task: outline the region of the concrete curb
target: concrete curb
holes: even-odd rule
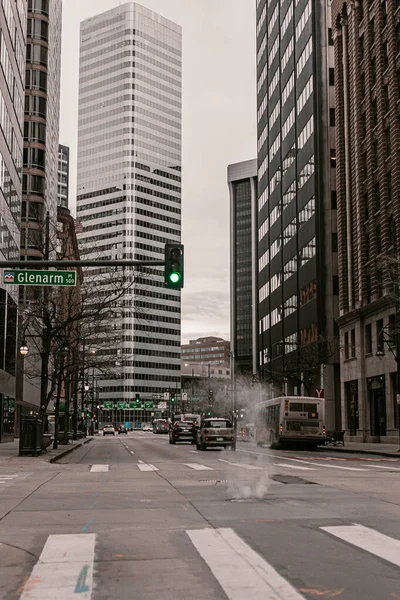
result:
[[[53,463],[57,462],[57,461],[75,450],[92,441],[93,439],[94,438],[90,438],[79,444],[76,444],[65,450],[53,457],[49,460],[49,463]]]
[[[358,449],[349,448],[346,446],[318,446],[319,450],[330,452],[329,451],[341,452],[355,454],[366,454],[396,458],[400,458],[400,451],[390,452],[380,451],[376,450]]]

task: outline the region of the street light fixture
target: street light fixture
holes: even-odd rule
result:
[[[29,349],[27,345],[27,343],[24,339],[22,342],[19,350],[21,355],[24,356],[28,355]]]

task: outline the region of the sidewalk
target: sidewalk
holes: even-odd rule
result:
[[[19,457],[19,439],[16,439],[12,442],[0,444],[0,464],[17,458],[22,459],[27,459],[33,461],[38,458],[47,462],[55,462],[81,446],[90,442],[95,438],[92,437],[86,437],[88,438],[74,441],[72,439],[68,445],[59,444],[57,450],[53,450],[51,445],[47,452],[42,452],[41,456],[36,457],[28,455],[28,456]]]
[[[345,446],[339,445],[334,445],[330,444],[326,446],[319,446],[317,450],[328,451],[339,451],[350,453],[371,454],[373,455],[388,456],[396,458],[400,458],[399,445],[397,444],[362,443],[349,442],[345,442]]]

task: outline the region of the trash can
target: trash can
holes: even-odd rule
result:
[[[37,416],[31,416],[23,415],[21,418],[19,452],[19,456],[29,455],[40,456],[42,451],[41,448],[42,420]]]

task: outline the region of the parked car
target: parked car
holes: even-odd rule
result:
[[[103,436],[108,435],[115,435],[115,430],[114,426],[110,425],[105,425],[103,429]]]
[[[124,427],[126,426],[120,426],[118,429],[118,434],[125,433],[123,434],[128,434],[128,432],[126,428]]]
[[[233,425],[229,419],[221,418],[209,418],[202,421],[200,425],[197,429],[196,442],[196,446],[198,450],[206,450],[207,447],[223,447],[232,450],[236,450],[236,440]]]
[[[142,429],[143,432],[151,432],[153,430],[151,425],[146,424],[146,425],[143,426]]]
[[[178,442],[189,442],[193,445],[196,441],[196,429],[194,423],[190,421],[175,421],[171,426],[169,432],[169,443],[174,444]]]

